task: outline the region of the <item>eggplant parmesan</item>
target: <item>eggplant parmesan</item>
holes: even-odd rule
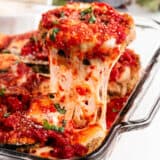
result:
[[[134,39],[135,35],[134,23],[132,17],[125,13],[119,13],[107,4],[95,2],[96,3],[70,3],[44,13],[40,22],[38,30],[32,32],[19,35],[0,35],[0,132],[0,143],[4,145],[15,145],[17,151],[26,152],[38,156],[48,158],[71,158],[84,156],[92,152],[100,146],[119,112],[123,107],[138,81],[139,77],[140,62],[138,55],[131,50],[126,48],[129,43]]]
[[[50,73],[51,77],[50,82],[50,89],[55,95],[54,100],[64,106],[66,110],[65,119],[69,124],[72,120],[74,131],[76,134],[76,142],[89,147],[89,152],[92,151],[100,145],[107,133],[106,119],[107,89],[109,77],[111,70],[123,52],[128,43],[133,39],[134,25],[132,18],[128,15],[119,13],[105,3],[94,3],[88,4],[76,3],[72,3],[62,7],[49,11],[43,15],[39,26],[40,38],[43,43],[44,48],[48,50],[50,66]],[[41,38],[44,34],[47,35],[43,38]]]
[[[33,32],[28,32],[23,34],[15,35],[5,35],[1,36],[1,40],[2,42],[0,44],[0,52],[3,53],[11,53],[17,56],[23,61],[26,63],[31,63],[36,61],[38,63],[40,61],[48,61],[48,57],[47,52],[44,52],[41,44],[38,40],[37,38],[38,36],[38,31],[31,31]]]

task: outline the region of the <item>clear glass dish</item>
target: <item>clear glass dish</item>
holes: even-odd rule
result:
[[[135,17],[136,29],[136,34],[137,36],[135,40],[129,47],[135,50],[140,56],[142,68],[141,71],[141,77],[140,81],[131,96],[126,106],[122,109],[101,146],[94,151],[93,153],[80,159],[94,160],[98,160],[109,157],[113,149],[114,145],[116,141],[120,136],[123,132],[127,132],[136,129],[141,129],[149,125],[154,117],[155,113],[156,113],[160,106],[160,89],[157,87],[160,86],[160,82],[159,78],[160,72],[160,28],[156,23],[151,20],[139,17]],[[19,23],[19,16],[11,15],[8,16],[0,15],[0,33],[7,27],[6,33],[20,33],[24,31],[28,31],[36,28],[36,23],[29,23],[29,28],[23,24],[26,23],[26,17],[28,21],[31,16],[34,22],[38,22],[40,16],[36,14],[29,15],[25,14],[25,16],[21,15],[22,16],[21,23]],[[35,157],[27,154],[17,152],[11,149],[7,149],[0,145],[0,159],[7,160],[15,160],[19,159],[26,160],[42,160],[42,158]],[[13,28],[13,25],[8,25],[11,20],[13,20],[13,24],[18,27]],[[44,5],[41,9],[39,5],[38,8],[40,10],[39,15],[44,9]],[[34,5],[35,9],[37,7]],[[5,22],[3,21],[5,18]]]

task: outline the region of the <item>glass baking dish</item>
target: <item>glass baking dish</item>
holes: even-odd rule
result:
[[[160,27],[154,22],[152,20],[139,17],[134,17],[136,25],[136,38],[132,44],[129,47],[135,50],[140,56],[142,69],[141,70],[141,78],[134,91],[130,97],[127,104],[121,111],[119,115],[116,119],[114,123],[104,141],[99,148],[98,148],[91,154],[79,159],[94,160],[107,159],[110,155],[114,148],[113,148],[116,141],[120,136],[124,132],[126,132],[137,129],[141,129],[149,125],[154,117],[155,113],[156,113],[160,106],[160,89],[157,87],[160,86],[160,79],[159,81],[160,69]],[[4,31],[4,28],[6,33],[20,33],[31,30],[36,28],[37,23],[40,17],[41,12],[45,10],[43,6],[42,10],[38,5],[39,16],[36,11],[36,13],[23,16],[23,14],[19,15],[20,16],[14,15],[9,15],[5,16],[0,14],[0,32]],[[42,158],[35,157],[24,153],[19,153],[12,149],[5,148],[4,146],[0,146],[0,159],[7,160],[15,160],[19,159],[24,160],[42,160]],[[38,8],[36,5],[30,7],[34,10]],[[29,23],[29,27],[25,25],[26,21]],[[30,19],[35,22],[36,23],[31,23]],[[12,25],[7,25],[12,21]],[[13,29],[13,25],[16,26]],[[8,28],[6,31],[6,27]],[[18,22],[21,21],[21,23]]]

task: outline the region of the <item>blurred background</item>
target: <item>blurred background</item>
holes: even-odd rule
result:
[[[34,29],[38,28],[37,27],[42,13],[58,5],[62,5],[70,1],[71,0],[0,0],[0,32],[3,33],[12,34],[14,30],[14,33],[20,33]],[[118,9],[123,12],[128,12],[133,15],[152,19],[158,23],[159,25],[160,23],[160,0],[97,0],[100,1],[107,2]],[[92,2],[95,0],[73,0],[76,1],[88,2]],[[23,24],[22,22],[23,19]]]
[[[101,1],[106,2],[110,4],[115,7],[124,7],[124,5],[130,5],[134,3],[138,3],[137,4],[144,7],[145,8],[146,8],[151,11],[158,11],[160,8],[160,0],[95,0],[96,1]],[[74,1],[89,2],[93,2],[94,0],[12,0],[12,2],[15,1],[19,2],[32,3],[42,4],[51,5],[62,5],[69,1]],[[4,1],[4,0],[1,0],[0,1]],[[5,0],[6,1],[7,1],[9,0]]]
[[[96,1],[101,1],[106,2],[110,4],[115,7],[123,7],[125,5],[129,5],[133,3],[134,2],[138,3],[138,4],[147,8],[151,11],[158,11],[160,8],[160,0],[98,0]],[[66,0],[51,0],[49,1],[48,2],[48,3],[57,4],[61,4],[66,2]],[[76,1],[91,2],[95,1],[93,0],[73,0]]]

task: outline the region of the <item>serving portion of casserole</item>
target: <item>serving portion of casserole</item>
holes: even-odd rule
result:
[[[0,40],[0,104],[0,144],[16,144],[18,151],[26,152],[37,156],[49,158],[67,158],[83,156],[92,152],[100,146],[107,134],[107,133],[119,112],[126,102],[128,98],[138,81],[140,65],[139,58],[132,50],[126,48],[135,36],[134,23],[132,18],[127,14],[118,12],[108,5],[104,3],[70,3],[44,13],[40,22],[38,30],[20,35],[1,35]]]

